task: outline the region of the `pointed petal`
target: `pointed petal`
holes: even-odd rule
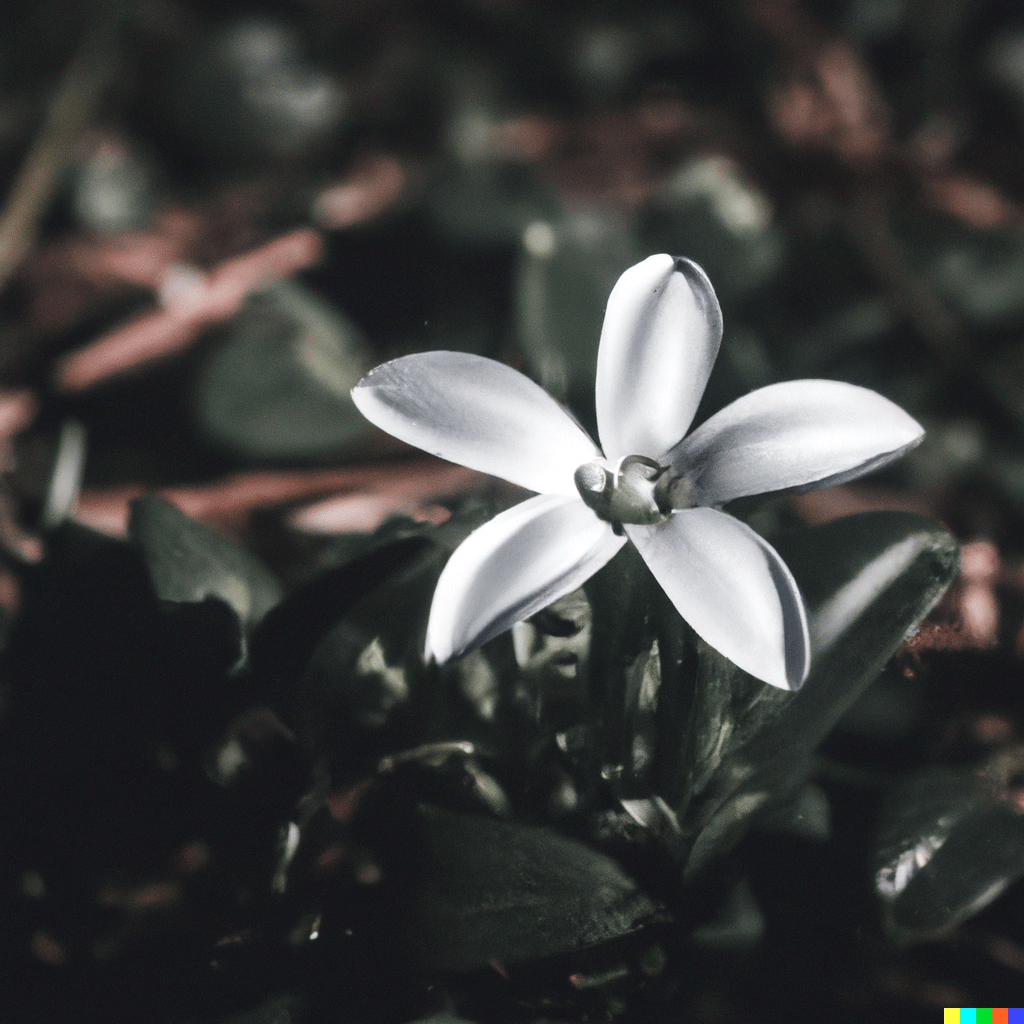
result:
[[[897,405],[873,391],[843,382],[819,380],[798,380],[768,386],[741,397],[710,418],[664,457],[681,475],[689,504],[718,506],[737,497],[787,489],[807,490],[836,484],[863,475],[900,457],[921,440],[924,429]]]
[[[702,269],[689,260],[658,254],[627,270],[619,279],[609,296],[600,343],[596,384],[597,419],[600,438],[607,458],[614,459],[633,454],[656,458],[683,437],[692,420],[719,349],[722,332],[722,314],[713,289]]]
[[[756,678],[783,689],[798,690],[809,669],[809,637],[803,602],[791,573],[774,549],[749,527],[728,514],[708,508],[695,508],[674,513],[666,522],[657,526],[625,526],[626,534],[634,542],[651,571],[686,622],[712,647]]]
[[[434,594],[427,630],[426,656],[443,663],[485,642],[580,586],[621,548],[625,541],[578,499],[552,495],[539,495],[509,509],[473,532],[453,553],[440,577]]]
[[[369,421],[400,439],[450,461],[503,478],[533,491],[576,496],[573,474],[577,467],[601,455],[599,450],[573,418],[539,386],[507,365],[468,353],[433,351],[399,358],[373,369],[351,392],[354,403]]]

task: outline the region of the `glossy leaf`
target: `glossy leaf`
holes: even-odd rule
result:
[[[883,807],[875,859],[875,887],[886,904],[888,924],[903,938],[922,939],[949,930],[983,908],[1024,873],[1024,818],[1004,785],[973,770],[931,768],[915,776],[892,793]]]
[[[1010,225],[969,227],[936,213],[922,215],[905,209],[894,220],[894,225],[915,272],[921,275],[938,294],[967,321],[979,329],[994,328],[1013,321],[1024,309],[1024,242]]]
[[[388,728],[401,713],[417,715],[408,706],[430,696],[417,693],[425,671],[422,658],[423,630],[430,598],[443,562],[443,553],[434,544],[412,549],[410,556],[395,563],[407,541],[390,546],[371,560],[373,588],[362,594],[335,621],[310,651],[298,678],[283,680],[287,692],[286,704],[301,735],[335,763],[370,770],[383,757],[394,752],[394,740]],[[387,575],[376,575],[384,564],[391,570]],[[399,743],[409,744],[408,735]]]
[[[316,152],[336,139],[347,123],[348,99],[335,77],[313,59],[307,41],[289,23],[272,17],[249,14],[226,22],[186,46],[169,72],[169,108],[177,127],[192,149],[233,166],[274,158],[297,158]]]
[[[797,579],[807,604],[812,657],[809,677],[798,694],[764,688],[707,648],[700,657],[692,731],[683,768],[687,778],[677,781],[678,806],[686,828],[697,835],[687,871],[694,873],[741,835],[753,817],[809,774],[811,753],[934,605],[959,568],[959,550],[954,538],[929,519],[908,513],[874,512],[849,517],[779,539],[778,548]]]
[[[785,224],[775,215],[770,197],[744,173],[743,168],[730,158],[718,154],[689,155],[673,172],[647,208],[640,228],[647,252],[683,252],[702,266],[715,283],[716,291],[727,308],[766,285],[782,269],[786,252]]]
[[[590,605],[583,589],[577,589],[527,620],[515,625],[511,632],[513,651],[519,670],[519,690],[530,694],[534,714],[539,721],[558,729],[576,724],[577,715],[586,704],[590,649],[592,638],[592,617]]]

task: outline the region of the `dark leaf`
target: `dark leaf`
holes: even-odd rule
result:
[[[232,164],[270,157],[300,157],[322,148],[335,138],[346,122],[346,96],[335,78],[311,60],[303,36],[287,22],[267,17],[251,16],[234,19],[186,48],[169,78],[168,108],[177,128],[192,148],[201,148],[210,156]]]
[[[687,161],[677,169],[655,201],[643,227],[646,252],[684,253],[702,266],[715,283],[716,292],[723,304],[741,298],[766,284],[779,269],[785,257],[785,241],[777,223],[773,222],[771,201],[729,161],[719,156],[700,156]]]
[[[903,938],[927,938],[956,926],[995,899],[1012,881],[1024,875],[1024,816],[1000,781],[971,770],[931,768],[916,775],[892,793],[883,808],[876,854],[875,887],[887,904],[888,924]]]
[[[449,1011],[443,1011],[429,1017],[418,1020],[412,1024],[472,1024],[463,1018],[456,1016]]]
[[[216,1024],[294,1024],[305,1019],[301,1000],[291,995],[277,995],[246,1011],[219,1018]]]
[[[369,426],[350,400],[350,391],[371,366],[362,336],[355,324],[337,310],[295,282],[279,282],[250,297],[203,368],[197,387],[197,414],[207,434],[225,448],[247,458],[274,459],[319,456],[348,448],[368,434]]]
[[[546,390],[573,407],[586,425],[592,425],[596,356],[607,297],[618,276],[637,259],[638,251],[631,233],[623,224],[593,211],[567,209],[559,219],[533,222],[524,232],[524,251],[517,269],[515,293],[519,337],[534,375]]]
[[[971,227],[934,216],[909,215],[896,218],[896,229],[903,239],[911,263],[938,293],[967,320],[981,328],[1004,323],[1018,316],[1024,307],[1024,282],[1021,271],[1024,260],[1024,245],[1017,231],[1002,227]]]
[[[194,521],[169,502],[153,494],[132,503],[128,533],[142,552],[156,595],[161,600],[176,603],[194,603],[217,597],[234,610],[244,627],[254,626],[281,598],[281,588],[274,576],[253,555]]]
[[[499,244],[518,241],[530,224],[545,221],[558,211],[558,200],[553,192],[528,165],[489,163],[468,167],[462,166],[434,177],[426,197],[426,213],[444,235],[456,240],[481,244]]]
[[[160,196],[157,168],[146,153],[116,146],[100,145],[75,168],[71,200],[74,212],[78,220],[92,231],[108,234],[142,230],[150,224]]]
[[[658,909],[612,860],[582,844],[542,828],[450,813],[432,808],[421,812],[430,850],[429,874],[422,900],[418,942],[423,963],[430,970],[472,970],[492,962],[513,963],[581,949],[637,930]]]
[[[807,603],[812,647],[812,668],[802,690],[792,694],[756,682],[704,645],[701,653],[688,781],[679,791],[688,819],[684,826],[698,833],[687,871],[693,873],[742,834],[750,817],[809,774],[811,755],[818,744],[924,618],[959,570],[959,549],[954,539],[930,519],[907,513],[877,512],[856,515],[779,539],[777,546],[796,578]]]
[[[316,649],[354,606],[395,574],[434,552],[434,545],[421,535],[398,539],[379,548],[375,546],[344,564],[325,571],[274,607],[255,631],[251,644],[251,660],[254,672],[264,679],[281,683],[292,682],[302,674]]]
[[[713,919],[700,925],[694,930],[693,939],[698,946],[709,948],[741,948],[754,946],[762,939],[765,929],[764,917],[747,883],[740,881]]]
[[[530,619],[513,627],[511,634],[522,693],[528,697],[535,717],[546,721],[549,726],[561,729],[576,723],[586,703],[586,684],[591,636],[591,609],[583,589],[570,593]]]

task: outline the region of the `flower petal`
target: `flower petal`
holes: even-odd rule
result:
[[[807,490],[840,483],[872,471],[900,457],[922,439],[923,428],[898,406],[874,391],[842,382],[819,380],[799,380],[772,385],[749,393],[717,412],[665,456],[682,478],[678,493],[685,497],[685,505],[719,505],[742,496],[787,489]]]
[[[577,496],[573,475],[576,468],[600,455],[600,451],[577,423],[553,398],[527,377],[499,362],[464,352],[432,351],[400,358],[373,369],[352,391],[353,401],[367,419],[402,440],[448,460],[499,477],[538,492]]]
[[[579,500],[555,495],[537,495],[506,511],[473,532],[453,553],[440,577],[434,594],[427,630],[426,657],[442,662],[467,652],[580,586],[621,548],[626,541]]]
[[[632,267],[621,276],[609,296],[600,342],[596,383],[597,420],[600,438],[608,459],[634,454],[657,458],[687,433],[719,349],[722,332],[722,315],[715,293],[702,269],[689,260],[657,254]]]
[[[809,642],[805,608],[793,577],[775,550],[748,526],[728,514],[709,508],[695,508],[677,512],[659,526],[625,526],[626,534],[634,542],[651,571],[682,616],[705,641],[746,672],[778,688],[796,690],[804,682],[809,666]]]

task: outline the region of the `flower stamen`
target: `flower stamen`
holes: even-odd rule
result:
[[[573,477],[582,500],[602,519],[613,524],[617,529],[624,525],[656,525],[666,520],[671,513],[671,507],[664,507],[658,500],[658,482],[666,472],[666,468],[643,456],[632,455],[621,458],[613,469],[602,460],[594,460],[577,468]]]

